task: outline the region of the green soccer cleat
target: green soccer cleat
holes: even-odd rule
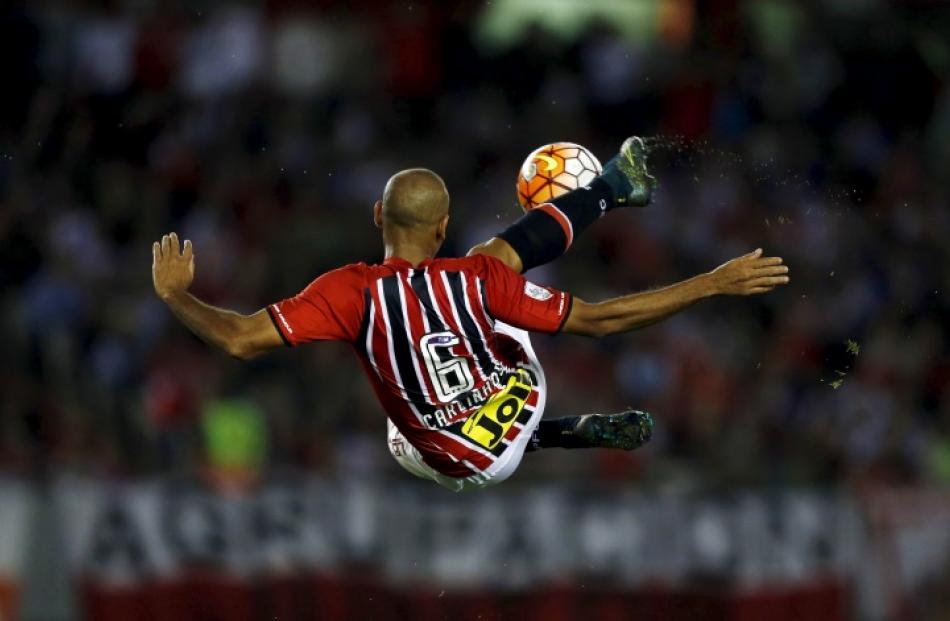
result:
[[[593,447],[622,449],[628,451],[638,448],[650,440],[654,423],[652,417],[646,412],[635,410],[627,410],[616,414],[592,414],[581,416],[573,431],[573,435],[584,441]]]
[[[603,170],[602,177],[613,190],[615,206],[627,206],[644,207],[650,203],[657,184],[657,179],[648,173],[647,166],[647,149],[642,138],[633,136],[626,139],[621,146],[619,153],[609,160]]]

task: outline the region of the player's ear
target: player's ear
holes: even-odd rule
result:
[[[444,241],[446,237],[447,228],[449,220],[449,216],[447,213],[441,220],[438,224],[436,234],[437,238],[440,243]]]
[[[382,214],[382,210],[383,204],[381,200],[377,200],[374,205],[373,211],[374,215],[373,219],[374,223],[377,228],[382,228],[383,221]]]

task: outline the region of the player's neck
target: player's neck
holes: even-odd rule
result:
[[[399,258],[407,261],[415,267],[427,259],[431,258],[435,253],[427,252],[417,246],[412,246],[404,244],[386,244],[385,251],[385,258]]]

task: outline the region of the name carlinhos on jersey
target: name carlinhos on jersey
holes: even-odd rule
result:
[[[507,378],[512,372],[504,369],[498,369],[489,375],[486,382],[482,386],[469,391],[455,400],[446,404],[430,413],[426,413],[422,416],[424,424],[431,429],[441,429],[458,421],[466,414],[486,403],[492,396],[505,388]]]

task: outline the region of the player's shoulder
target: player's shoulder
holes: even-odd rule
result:
[[[365,274],[370,270],[372,266],[364,262],[360,261],[340,266],[333,271],[345,274],[360,275]]]
[[[331,282],[337,286],[341,286],[350,285],[359,287],[365,283],[370,271],[370,266],[363,262],[357,262],[344,265],[328,271],[319,276],[317,280]]]
[[[511,269],[502,261],[493,256],[482,254],[472,254],[464,257],[440,258],[433,260],[433,265],[438,268],[448,271],[467,271],[476,273],[482,275],[486,275],[497,269]]]

